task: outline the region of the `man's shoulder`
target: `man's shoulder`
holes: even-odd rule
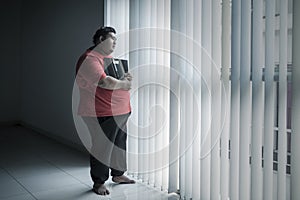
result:
[[[86,54],[86,56],[85,60],[88,62],[95,62],[96,61],[101,63],[102,65],[104,62],[103,57],[100,57],[91,52],[90,52]]]

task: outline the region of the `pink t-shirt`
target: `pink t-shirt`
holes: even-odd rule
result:
[[[130,95],[129,91],[125,90],[110,90],[99,87],[97,85],[100,80],[106,77],[104,70],[104,56],[95,51],[91,50],[87,50],[79,59],[76,66],[76,82],[79,88],[80,94],[80,100],[78,110],[78,114],[82,116],[91,116],[95,117],[112,116],[126,114],[131,111],[130,100]]]

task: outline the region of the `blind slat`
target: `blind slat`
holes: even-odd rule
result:
[[[239,142],[240,134],[239,136],[240,118],[240,85],[239,81],[240,77],[240,60],[241,26],[241,18],[237,16],[241,16],[241,0],[232,0],[232,24],[231,29],[232,33],[232,37],[235,40],[232,40],[231,51],[232,68],[231,69],[231,99],[230,122],[230,185],[229,183],[230,191],[230,199],[239,200],[239,189],[240,191],[239,182]]]
[[[253,0],[253,6],[252,39],[252,94],[252,114],[251,147],[251,199],[262,200],[263,196],[262,192],[263,190],[262,185],[263,187],[262,159],[262,140],[263,136],[264,102],[262,75],[263,69],[263,48],[264,50],[263,41],[263,1],[259,0]]]
[[[279,199],[286,199],[287,192],[286,189],[286,175],[287,153],[287,125],[286,121],[287,111],[287,45],[288,39],[287,41],[288,29],[287,25],[288,19],[288,1],[280,1],[280,21],[279,56],[279,83],[278,106],[278,177],[277,192],[278,190],[277,197]]]
[[[250,199],[250,166],[249,162],[250,148],[250,141],[251,107],[250,73],[251,55],[251,1],[241,1],[241,46],[240,65],[241,69],[240,74],[240,123],[239,132],[240,136],[239,140],[240,144],[239,149],[239,199],[248,200]]]
[[[212,154],[211,163],[211,178],[210,195],[212,200],[220,200],[220,179],[221,175],[220,160],[220,148],[221,126],[221,122],[224,120],[221,115],[221,74],[221,52],[222,48],[221,43],[221,32],[222,34],[221,25],[221,16],[222,10],[221,5],[219,1],[212,1],[212,43],[211,68],[212,84],[211,88],[212,102],[211,111],[212,115],[211,128],[211,156]]]
[[[300,49],[300,44],[299,40],[300,30],[299,20],[300,1],[293,1],[293,40],[292,45],[293,43],[292,58],[293,67],[292,82],[292,95],[293,93],[292,102],[292,139],[291,150],[292,154],[291,161],[291,199],[296,200],[300,195],[299,185],[300,183],[300,147],[299,143],[300,139],[300,104],[299,106],[300,101],[299,97],[300,71],[299,53]]]
[[[222,33],[221,40],[222,44],[221,63],[222,68],[221,69],[222,94],[221,99],[221,116],[223,120],[221,120],[222,125],[221,134],[221,164],[220,191],[221,199],[229,199],[229,137],[230,130],[229,132],[230,114],[230,84],[229,77],[231,61],[230,58],[231,54],[230,53],[230,40],[231,34],[230,29],[222,29]],[[230,18],[231,13],[230,2],[229,0],[224,0],[222,7],[222,27],[231,27],[231,16]]]
[[[265,23],[266,28],[265,35],[265,88],[265,103],[264,114],[265,112],[264,121],[264,153],[263,151],[264,159],[263,182],[263,199],[269,200],[273,200],[273,157],[274,135],[274,125],[275,113],[274,109],[275,107],[274,72],[275,63],[274,62],[274,52],[275,30],[274,26],[275,22],[275,0],[266,0],[266,19]]]
[[[200,154],[201,164],[201,175],[200,199],[210,199],[211,173],[211,154],[210,150],[211,144],[211,86],[211,71],[212,63],[211,65],[212,37],[212,1],[202,1],[202,5],[201,28],[202,31],[201,36],[201,43],[202,47],[201,56],[201,90],[201,133]]]

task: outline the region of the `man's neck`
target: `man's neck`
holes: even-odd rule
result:
[[[93,50],[104,56],[108,56],[109,54],[104,51],[101,47],[101,45],[97,45]]]

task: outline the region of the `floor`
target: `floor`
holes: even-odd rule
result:
[[[0,199],[3,200],[92,200],[106,199],[119,200],[152,200],[179,199],[174,195],[169,195],[152,188],[139,181],[135,184],[129,185],[121,185],[115,184],[109,180],[106,184],[112,194],[105,197],[97,195],[91,191],[92,182],[89,176],[89,164],[88,155],[59,143],[33,131],[20,126],[10,126],[8,127],[0,127]]]

